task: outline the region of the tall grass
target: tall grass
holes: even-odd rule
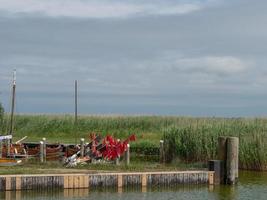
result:
[[[176,156],[183,160],[188,162],[197,161],[206,161],[210,159],[215,159],[217,155],[217,142],[219,136],[234,136],[239,137],[240,142],[239,151],[239,163],[241,168],[246,169],[267,170],[267,123],[266,119],[223,119],[217,120],[200,121],[200,123],[194,123],[184,127],[171,127],[164,132],[166,158],[169,162]]]
[[[144,146],[144,151],[149,151],[150,146],[154,148],[159,145],[159,139],[165,138],[166,155],[169,160],[176,156],[188,162],[195,161],[205,161],[211,159],[215,159],[217,154],[217,137],[223,135],[240,137],[240,167],[247,169],[267,169],[267,118],[201,118],[179,117],[147,116],[81,116],[78,118],[77,133],[78,138],[83,137],[88,140],[89,133],[96,132],[103,135],[110,134],[122,139],[133,133],[137,135],[137,143],[132,145],[138,148]],[[45,136],[49,142],[56,142],[75,143],[74,117],[70,115],[17,115],[15,121],[15,139],[28,135],[28,141],[38,141]],[[6,115],[0,128],[1,133],[6,133],[9,126],[8,120],[8,116]]]

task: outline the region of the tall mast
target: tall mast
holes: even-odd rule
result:
[[[13,73],[13,77],[12,92],[12,97],[11,112],[10,126],[10,130],[9,134],[11,135],[13,134],[14,122],[14,116],[15,104],[15,100],[16,84],[16,70],[14,70]]]
[[[75,142],[77,145],[77,80],[75,80],[75,125],[74,123],[75,129]]]

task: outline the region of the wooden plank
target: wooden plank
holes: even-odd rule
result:
[[[214,183],[214,172],[209,172],[208,177],[208,181],[210,185],[213,185]]]
[[[6,177],[6,191],[12,190],[11,189],[11,177]]]
[[[74,176],[73,180],[74,178],[74,187],[72,188],[79,188],[79,176]]]
[[[16,178],[16,190],[21,190],[21,177],[19,176],[17,177]]]
[[[64,189],[70,188],[69,187],[69,176],[64,176]]]
[[[122,175],[118,175],[118,188],[121,188],[123,185],[123,179]]]
[[[89,177],[90,176],[86,175],[84,177],[84,188],[89,188]]]
[[[74,189],[72,188],[74,188],[74,185],[73,176],[68,176],[68,188]]]
[[[142,187],[146,187],[147,185],[147,175],[145,174],[140,175],[142,176],[142,182],[141,180],[142,184],[141,182],[142,186]]]
[[[86,176],[82,175],[80,176],[79,177],[79,188],[84,188],[84,177]]]

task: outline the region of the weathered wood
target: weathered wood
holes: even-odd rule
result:
[[[130,165],[130,144],[127,144],[127,148],[125,154],[126,165]]]
[[[44,161],[44,145],[43,141],[40,141],[40,162],[43,163]]]
[[[129,188],[136,187],[157,186],[161,186],[165,187],[172,186],[179,184],[204,184],[210,182],[210,174],[214,172],[202,171],[179,171],[177,172],[140,172],[118,173],[110,173],[88,174],[64,174],[30,175],[4,175],[0,176],[0,189],[3,190],[32,190],[30,189],[40,190],[44,189],[48,190],[52,190],[56,188],[68,189],[83,188],[99,188],[116,187],[120,188],[124,187]]]
[[[46,162],[47,156],[46,147],[47,145],[46,138],[44,138],[42,139],[43,143],[43,158],[44,162]]]
[[[85,142],[84,138],[81,138],[80,141],[80,158],[84,158],[84,140]]]
[[[118,188],[121,188],[123,185],[123,179],[122,175],[118,175]]]
[[[146,187],[147,185],[147,175],[146,174],[142,174],[142,187]]]
[[[0,158],[2,158],[2,154],[3,142],[4,141],[0,140]]]
[[[208,177],[208,179],[209,185],[213,185],[214,183],[214,172],[209,172]]]
[[[6,186],[5,190],[7,191],[11,190],[11,177],[6,177]]]
[[[160,162],[160,163],[164,163],[165,162],[164,149],[164,141],[162,140],[160,140],[160,160],[159,158]]]
[[[208,162],[208,170],[210,171],[214,171],[214,184],[224,184],[225,182],[225,165],[224,161],[220,160],[211,160],[209,161]]]
[[[18,176],[16,178],[16,190],[21,190],[21,178],[22,177]]]
[[[226,171],[226,183],[229,184],[234,184],[237,182],[238,178],[238,155],[239,143],[239,139],[236,137],[228,137],[227,140],[227,154]]]
[[[227,152],[226,149],[226,145],[227,137],[223,136],[219,136],[221,137],[218,137],[218,150],[217,148],[218,154],[218,160],[221,160],[225,162],[226,164],[226,156]]]

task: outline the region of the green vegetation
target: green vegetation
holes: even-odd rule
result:
[[[5,167],[0,167],[0,175],[9,174],[47,174],[52,173],[50,174],[71,173],[96,173],[100,171],[105,172],[117,171],[119,172],[123,171],[124,172],[138,171],[141,172],[150,171],[148,172],[155,171],[165,171],[186,170],[190,169],[193,170],[200,169],[204,169],[206,166],[201,163],[180,163],[174,162],[170,164],[160,164],[157,162],[149,161],[131,160],[131,163],[128,167],[122,160],[120,164],[121,165],[117,165],[109,163],[101,163],[85,165],[79,165],[73,168],[68,168],[62,167],[62,163],[58,162],[48,162],[44,164],[34,161],[30,160],[22,165]]]
[[[118,138],[124,139],[134,132],[137,137],[137,142],[131,144],[133,150],[136,154],[153,155],[157,154],[159,146],[159,139],[165,139],[165,146],[166,160],[171,161],[175,158],[188,163],[193,162],[205,161],[209,159],[216,159],[216,153],[217,139],[219,135],[236,136],[240,138],[240,166],[245,169],[256,169],[260,170],[267,169],[267,118],[201,118],[179,117],[141,116],[79,116],[77,131],[78,138],[83,137],[89,141],[89,134],[93,132],[99,133],[103,135],[110,134]],[[15,131],[15,140],[27,135],[29,141],[40,141],[43,136],[47,138],[48,142],[75,143],[74,117],[70,115],[60,115],[56,116],[40,115],[20,115],[16,116]],[[4,116],[3,131],[8,127],[8,116]]]
[[[165,144],[166,160],[170,162],[177,154],[181,160],[188,162],[198,162],[205,161],[216,158],[217,152],[217,142],[218,136],[232,136],[239,137],[239,164],[242,169],[267,170],[267,123],[266,119],[229,119],[227,120],[209,120],[208,123],[201,123],[191,124],[187,127],[172,127],[165,131],[164,138]]]

